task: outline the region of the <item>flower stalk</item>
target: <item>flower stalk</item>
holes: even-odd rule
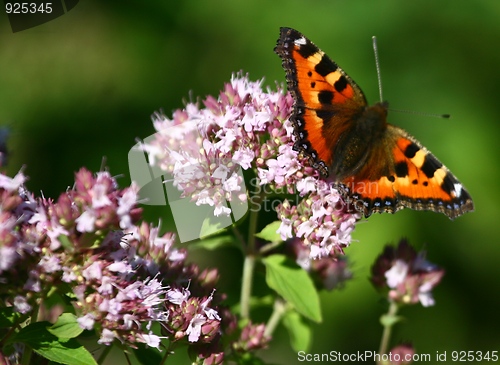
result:
[[[245,257],[243,267],[243,273],[241,290],[240,303],[241,308],[240,311],[240,315],[242,319],[249,319],[250,315],[250,303],[252,287],[253,274],[255,266],[255,262],[256,258],[253,254],[247,254]]]
[[[400,319],[397,314],[399,307],[397,303],[391,301],[389,307],[388,312],[381,317],[380,321],[384,328],[378,353],[382,359],[382,355],[386,354],[389,345],[393,327]]]

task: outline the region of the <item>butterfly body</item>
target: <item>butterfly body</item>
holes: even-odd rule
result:
[[[452,219],[473,209],[472,198],[450,171],[413,137],[399,127],[387,123],[388,103],[382,102],[369,106],[363,93],[357,84],[334,62],[322,51],[298,31],[290,28],[281,28],[281,34],[275,50],[282,59],[287,78],[288,88],[295,100],[293,113],[290,119],[293,123],[295,139],[294,149],[308,157],[313,167],[318,170],[322,177],[333,180],[347,201],[366,216],[374,212],[388,212],[393,213],[406,207],[418,210],[430,210],[443,213]]]

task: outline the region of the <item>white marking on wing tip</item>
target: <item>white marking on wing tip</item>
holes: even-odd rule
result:
[[[301,38],[296,39],[294,42],[295,45],[300,46],[305,45],[307,43],[307,39],[306,41],[305,37],[301,37]]]
[[[463,188],[461,184],[456,183],[455,185],[454,183],[454,188],[457,199],[458,198],[461,196],[462,190]]]

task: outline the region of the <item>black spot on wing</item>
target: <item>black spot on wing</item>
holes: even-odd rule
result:
[[[441,187],[447,194],[451,195],[451,194],[455,189],[455,183],[457,183],[459,182],[455,180],[450,173],[447,173],[442,182]]]
[[[334,98],[334,94],[332,91],[324,90],[323,90],[318,93],[318,99],[321,104],[326,104],[328,105],[332,104],[333,96]]]
[[[341,92],[347,87],[348,83],[346,78],[342,75],[334,84],[334,88],[339,92]]]
[[[315,67],[315,71],[324,77],[333,72],[337,70],[337,65],[327,57],[323,56],[321,60]]]
[[[415,143],[410,143],[406,148],[404,152],[404,155],[408,158],[412,159],[415,155],[420,149]]]
[[[301,56],[307,59],[309,57],[313,55],[319,51],[317,47],[313,45],[310,41],[307,40],[306,44],[299,46],[297,51],[298,51]]]
[[[433,177],[436,170],[442,167],[442,164],[433,156],[429,154],[426,154],[424,162],[421,168],[424,173],[428,178],[432,178]]]
[[[395,166],[395,171],[397,176],[400,177],[406,177],[408,174],[408,167],[406,162],[404,161],[400,161],[402,162],[398,162]]]
[[[330,110],[316,110],[316,115],[320,118],[325,122],[326,122],[332,119],[335,114],[335,112]]]

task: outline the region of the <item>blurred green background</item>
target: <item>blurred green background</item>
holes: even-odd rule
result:
[[[322,294],[323,323],[314,325],[313,353],[340,351],[344,353],[378,349],[382,329],[377,320],[387,307],[367,281],[371,265],[386,243],[394,243],[407,236],[411,243],[428,251],[428,259],[446,268],[444,280],[435,291],[436,306],[429,308],[415,306],[401,311],[408,320],[396,327],[393,341],[411,340],[419,354],[457,350],[500,351],[500,255],[498,214],[500,201],[499,137],[500,99],[500,2],[496,0],[467,2],[426,0],[416,1],[371,0],[285,1],[142,1],[101,2],[86,0],[60,18],[37,27],[13,34],[3,11],[0,20],[0,124],[11,127],[9,174],[13,175],[24,165],[30,190],[55,198],[73,182],[73,175],[82,165],[98,172],[104,155],[111,174],[118,175],[121,186],[129,184],[127,154],[137,137],[145,138],[154,132],[149,115],[162,108],[169,116],[174,109],[183,107],[183,100],[217,94],[232,73],[243,69],[255,80],[265,77],[265,86],[285,82],[279,58],[272,52],[282,25],[300,30],[342,66],[363,89],[370,103],[379,100],[371,37],[378,36],[384,96],[395,109],[452,114],[449,120],[392,112],[388,120],[414,135],[457,175],[473,197],[477,211],[452,221],[440,213],[404,211],[394,215],[375,215],[357,227],[351,247],[346,250],[356,277],[341,291]],[[233,249],[203,255],[202,266],[220,266],[223,278],[219,290],[238,296],[242,257]],[[281,326],[268,350],[260,353],[266,361],[282,364],[299,363]],[[148,210],[146,216],[156,223],[161,210]]]

